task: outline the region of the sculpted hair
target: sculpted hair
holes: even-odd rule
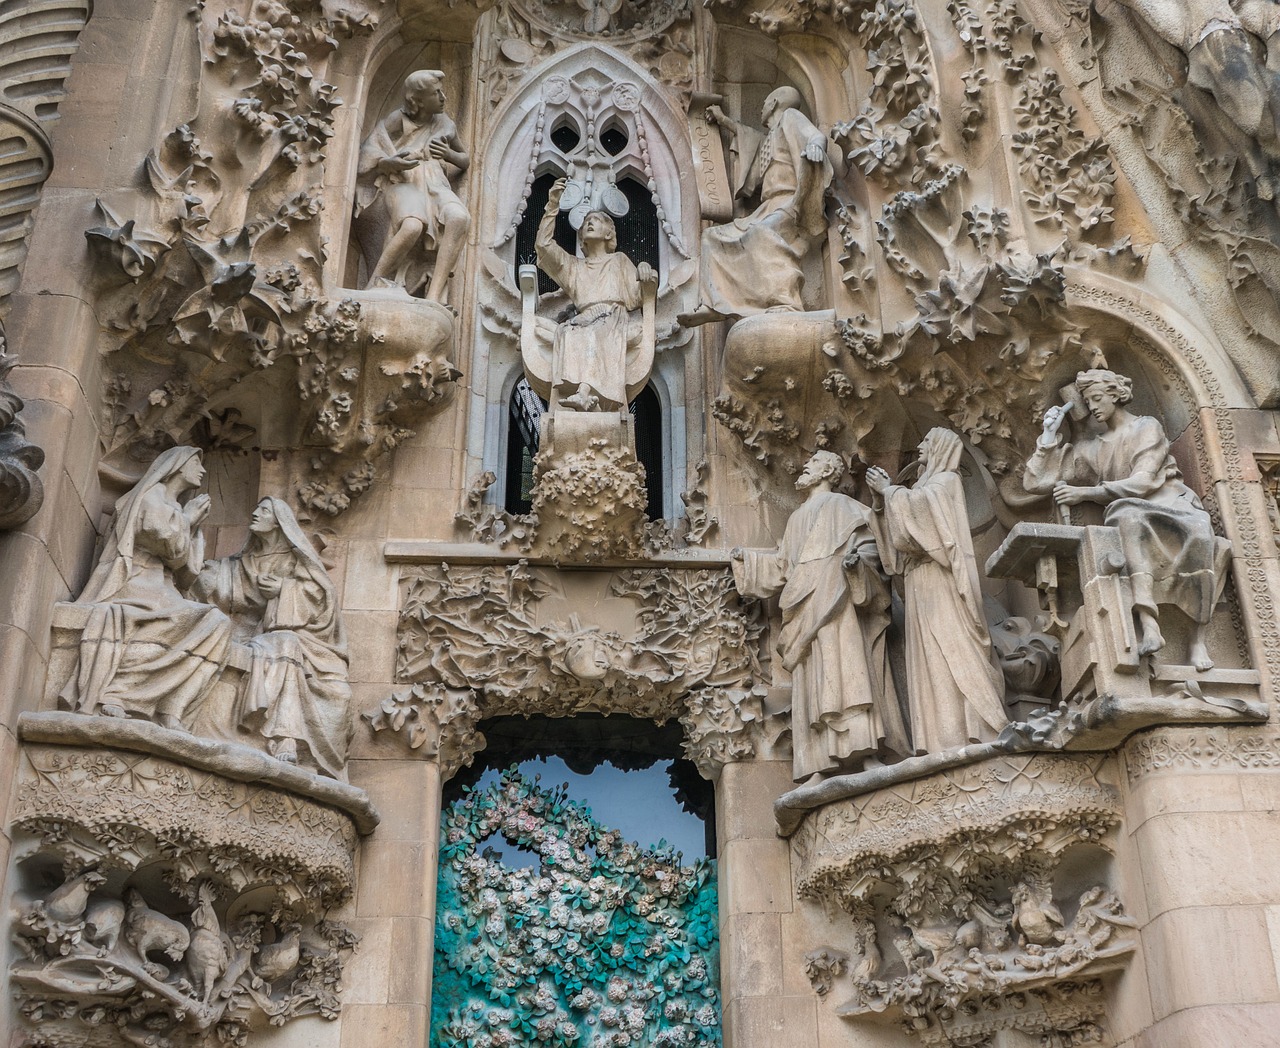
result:
[[[1077,373],[1075,384],[1083,395],[1089,388],[1100,387],[1115,397],[1118,404],[1127,404],[1133,399],[1133,384],[1130,378],[1106,369],[1091,369]]]
[[[843,459],[834,452],[826,451],[817,451],[810,457],[810,463],[816,463],[822,471],[822,477],[836,483],[843,477],[846,469]]]
[[[590,212],[583,218],[583,226],[592,216],[600,216],[604,221],[607,228],[606,243],[609,252],[616,252],[617,248],[617,238],[616,225],[612,217],[605,211],[597,209]]]

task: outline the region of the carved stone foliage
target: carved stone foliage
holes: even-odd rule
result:
[[[324,72],[340,41],[369,30],[375,23],[368,9],[230,1],[200,7],[198,32],[203,59],[198,112],[168,135],[145,159],[150,195],[136,215],[121,216],[105,201],[86,236],[97,261],[99,303],[113,338],[106,350],[104,461],[127,476],[165,447],[190,442],[206,447],[308,447],[314,472],[298,491],[302,503],[319,514],[338,514],[370,486],[376,461],[401,442],[446,395],[458,375],[451,362],[454,315],[436,303],[411,299],[400,290],[340,291],[325,287],[321,272],[327,250],[316,219],[326,203],[321,191],[325,151],[340,100]]]
[[[1002,1030],[1017,1030],[1050,1044],[1086,1042],[1100,1037],[1106,1002],[1102,975],[1119,969],[1135,946],[1132,921],[1112,889],[1095,881],[1101,871],[1096,849],[1106,850],[1120,814],[1120,798],[1098,759],[1027,756],[996,759],[828,806],[808,817],[794,838],[798,894],[844,911],[853,919],[844,944],[811,953],[806,964],[816,991],[835,1000],[841,1016],[899,1023],[926,1045],[978,1044]],[[1064,865],[1064,857],[1083,846],[1090,860]]]
[[[1149,0],[1126,0],[1108,7],[1062,2],[1072,24],[1065,32],[1078,44],[1078,60],[1099,82],[1104,103],[1132,132],[1134,141],[1168,190],[1168,200],[1194,239],[1219,261],[1226,288],[1238,310],[1236,321],[1258,338],[1249,348],[1274,361],[1280,339],[1280,213],[1274,165],[1278,152],[1274,120],[1280,101],[1267,62],[1276,45],[1268,5],[1234,5],[1230,9],[1236,28],[1209,18],[1216,10],[1192,7],[1172,9]]]
[[[448,1005],[433,1010],[433,1043],[487,1047],[590,1043],[606,1048],[643,1044],[713,1048],[719,1044],[717,896],[714,861],[702,859],[686,866],[669,848],[645,848],[626,842],[618,831],[605,828],[559,790],[545,790],[513,769],[487,790],[472,790],[445,810],[437,899],[434,998]],[[482,845],[495,837],[541,858],[532,868],[511,869]]]
[[[44,494],[43,484],[37,472],[44,463],[44,450],[25,439],[25,429],[20,416],[24,402],[10,387],[8,376],[17,361],[3,353],[3,342],[0,338],[0,530],[17,527],[36,514],[43,503]]]
[[[396,679],[404,685],[368,717],[373,729],[401,732],[410,746],[440,760],[449,776],[485,745],[475,726],[481,717],[509,714],[564,716],[581,712],[621,712],[662,722],[674,717],[688,717],[698,725],[689,755],[707,771],[738,755],[763,715],[757,696],[762,677],[759,655],[763,624],[756,611],[739,603],[730,574],[722,569],[630,569],[603,577],[601,599],[632,610],[610,623],[583,622],[577,614],[564,618],[544,610],[544,602],[556,589],[552,576],[523,562],[504,565],[440,565],[418,569],[406,580],[398,628]]]
[[[279,1026],[300,1015],[338,1016],[341,968],[357,937],[323,915],[352,892],[355,828],[348,815],[271,786],[232,780],[152,755],[95,748],[29,745],[23,751],[14,818],[22,885],[12,932],[20,954],[9,973],[33,1045],[126,1046],[157,1038],[172,1046],[246,1045],[251,1026],[267,1021]]]

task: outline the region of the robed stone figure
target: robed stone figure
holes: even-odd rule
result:
[[[833,489],[845,471],[842,460],[831,452],[818,452],[810,459],[796,485],[809,493],[806,502],[791,515],[778,550],[734,550],[732,564],[738,592],[758,599],[779,594],[782,622],[777,648],[782,664],[792,675],[792,733],[795,781],[851,770],[883,749],[907,753],[906,736],[887,660],[886,632],[889,624],[890,594],[879,565],[868,508]]]
[[[912,736],[915,753],[937,752],[995,738],[1008,719],[1003,706],[1003,678],[993,658],[991,642],[982,611],[982,595],[959,468],[963,445],[957,433],[935,427],[920,444],[920,474],[913,487],[895,485],[879,466],[867,470],[866,480],[881,502],[881,558],[886,571],[903,577],[907,678]]]

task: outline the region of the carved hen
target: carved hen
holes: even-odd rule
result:
[[[90,895],[94,888],[104,883],[107,878],[94,869],[88,869],[69,879],[58,888],[54,890],[44,902],[36,906],[50,922],[61,924],[70,924],[79,920],[85,912]]]
[[[184,925],[148,907],[140,893],[131,887],[126,894],[127,908],[124,921],[124,937],[146,962],[150,953],[160,951],[175,963],[182,960],[190,944],[190,934]]]
[[[217,983],[226,971],[230,961],[229,953],[213,903],[215,892],[213,886],[206,882],[198,890],[199,905],[192,915],[193,929],[186,957],[195,988],[205,1006],[209,1003]]]
[[[1056,939],[1065,922],[1059,909],[1053,902],[1048,886],[1027,881],[1023,881],[1013,887],[1011,895],[1013,906],[1012,926],[1027,942],[1046,946]]]
[[[86,940],[98,947],[99,956],[104,956],[115,949],[122,931],[126,910],[124,903],[109,899],[97,899],[90,901],[86,914]]]
[[[291,973],[298,965],[300,958],[300,925],[291,921],[282,927],[282,935],[276,942],[258,947],[254,971],[268,986]]]

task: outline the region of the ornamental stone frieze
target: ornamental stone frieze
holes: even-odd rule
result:
[[[833,942],[808,954],[806,965],[814,990],[849,1020],[897,1024],[925,1045],[1003,1045],[1009,1033],[1053,1045],[1089,1043],[1104,1038],[1108,977],[1124,967],[1136,946],[1136,923],[1104,876],[1122,808],[1112,765],[1097,757],[1024,756],[992,759],[923,780],[865,793],[808,815],[792,838],[797,894],[848,916],[832,924]]]
[[[205,742],[141,722],[103,720],[65,713],[25,714],[13,818],[15,887],[11,929],[18,954],[8,973],[29,1045],[132,1046],[156,1038],[175,1046],[246,1045],[251,1029],[308,1015],[338,1018],[343,967],[358,937],[326,914],[352,894],[357,834],[371,831],[378,820],[362,791],[306,774],[265,755]]]
[[[401,686],[367,717],[373,730],[401,734],[409,747],[439,760],[448,778],[486,744],[476,728],[481,718],[513,714],[563,716],[587,712],[622,713],[660,722],[678,718],[686,728],[687,755],[711,778],[726,761],[771,752],[785,742],[766,688],[759,659],[763,624],[756,608],[743,606],[724,567],[670,566],[575,574],[573,597],[592,596],[596,611],[564,613],[570,596],[563,575],[523,560],[505,563],[430,565],[405,569],[397,635],[396,679]]]

